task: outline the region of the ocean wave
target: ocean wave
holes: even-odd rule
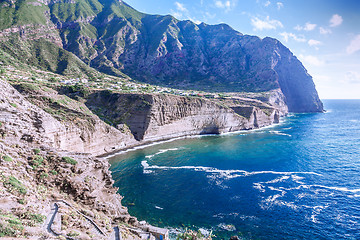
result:
[[[170,148],[168,149],[160,149],[159,152],[158,152],[154,154],[145,156],[145,158],[149,158],[148,159],[152,158],[157,155],[165,153],[169,151],[177,151],[185,148]]]
[[[269,133],[279,135],[285,136],[292,137],[292,135],[288,134],[278,131],[269,131]]]
[[[331,187],[320,185],[310,185],[310,187],[321,188],[330,190],[334,190],[343,192],[358,193],[360,192],[360,189],[349,189],[345,187]]]
[[[251,176],[256,175],[263,174],[284,175],[290,176],[296,174],[307,174],[321,176],[323,175],[313,172],[288,172],[266,171],[253,171],[251,172],[243,170],[222,170],[215,168],[211,167],[197,166],[183,166],[175,167],[165,166],[149,165],[148,161],[144,159],[141,163],[142,167],[143,165],[144,170],[158,170],[156,169],[165,170],[174,170],[185,169],[204,172],[208,173],[217,174],[221,177],[223,178],[230,179],[234,178]]]

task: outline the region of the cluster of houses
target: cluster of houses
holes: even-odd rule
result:
[[[30,80],[45,82],[47,81],[52,82],[57,82],[64,85],[72,85],[81,84],[90,88],[97,89],[104,89],[114,91],[136,92],[147,93],[172,94],[182,96],[203,97],[211,99],[216,98],[222,98],[221,94],[210,93],[206,93],[201,91],[176,89],[165,87],[158,86],[154,86],[147,84],[143,84],[129,81],[106,77],[100,80],[91,81],[85,78],[60,78],[55,75],[48,79],[44,79],[44,77],[39,77],[38,75],[35,77],[29,77],[28,73],[23,73],[12,67],[8,67],[6,71],[11,72],[11,78],[15,80],[32,81]],[[41,75],[48,76],[49,72],[44,72],[40,70],[35,71],[40,74]]]

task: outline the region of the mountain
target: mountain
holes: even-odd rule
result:
[[[2,0],[0,4],[0,48],[15,59],[59,74],[84,74],[96,79],[96,70],[116,76],[129,77],[147,83],[178,88],[228,92],[264,92],[276,89],[281,89],[290,112],[322,112],[323,108],[311,77],[298,59],[280,42],[275,39],[244,35],[236,31],[226,24],[210,25],[203,23],[198,25],[190,21],[180,21],[169,15],[163,16],[140,13],[121,0]]]

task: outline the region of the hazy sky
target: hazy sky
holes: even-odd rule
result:
[[[335,98],[355,98],[360,99],[360,0],[151,0],[124,0],[139,11],[152,14],[170,14],[181,20],[189,19],[197,23],[204,22],[211,24],[226,23],[241,33],[263,37],[270,36],[278,39],[294,53],[302,62],[314,79],[320,97],[324,99]]]

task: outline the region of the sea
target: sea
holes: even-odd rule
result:
[[[132,150],[110,157],[112,175],[120,194],[124,196],[123,205],[128,207],[129,213],[156,226],[169,228],[173,239],[177,233],[188,229],[199,230],[205,235],[212,234],[214,239],[229,239],[232,235],[244,239],[360,239],[360,100],[323,100],[326,113],[291,114],[283,118],[279,124],[261,129],[220,135],[199,136],[166,142]]]

